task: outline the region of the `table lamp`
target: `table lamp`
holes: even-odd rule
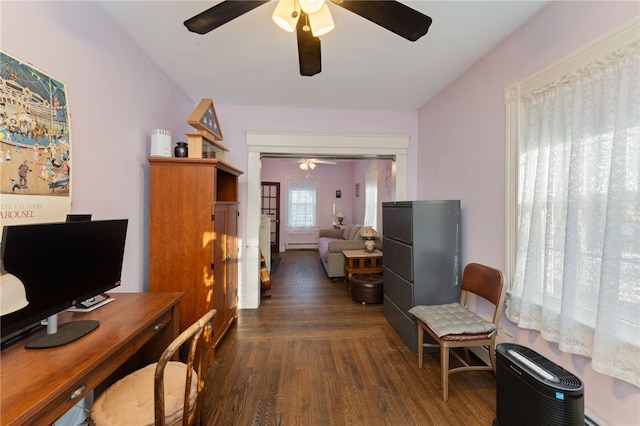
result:
[[[375,242],[374,240],[377,235],[377,231],[370,226],[365,226],[360,234],[365,240],[364,244],[366,251],[371,252],[375,251]]]

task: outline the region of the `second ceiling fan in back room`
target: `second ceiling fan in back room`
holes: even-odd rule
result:
[[[311,170],[315,169],[317,163],[318,164],[324,164],[335,165],[338,163],[335,161],[331,161],[323,160],[312,158],[303,158],[299,160],[298,159],[299,167],[303,170]]]
[[[279,0],[272,18],[282,28],[291,32],[296,30],[300,71],[301,76],[312,76],[321,72],[320,36],[333,29],[333,21],[326,0]],[[395,0],[330,0],[336,5],[344,8],[410,41],[415,41],[426,34],[432,22],[431,18]],[[226,23],[270,1],[270,0],[226,0],[185,21],[184,24],[190,32],[205,34]]]

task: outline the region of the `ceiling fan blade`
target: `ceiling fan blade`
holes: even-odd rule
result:
[[[297,35],[300,75],[305,76],[312,76],[321,72],[321,60],[320,39],[313,36],[310,29],[306,31],[302,28],[309,25],[307,15],[303,12],[302,12],[297,24]]]
[[[335,4],[344,8],[394,33],[411,41],[415,41],[426,34],[432,22],[432,18],[417,11],[397,1],[391,0],[330,0]]]
[[[205,34],[222,25],[264,4],[269,2],[269,0],[225,0],[218,4],[185,21],[184,24],[189,31],[201,34]]]

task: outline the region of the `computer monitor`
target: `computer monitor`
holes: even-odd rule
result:
[[[23,309],[4,315],[0,318],[1,336],[3,346],[19,333],[49,317],[49,323],[57,323],[57,313],[120,285],[128,219],[89,221],[17,225],[10,225],[3,228],[1,247],[2,262],[5,270],[21,280],[25,288],[28,305]],[[25,346],[32,348],[59,346],[80,338],[97,327],[96,322],[74,322],[59,325],[57,332],[50,327],[46,334],[39,332]]]

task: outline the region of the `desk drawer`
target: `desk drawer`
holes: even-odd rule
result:
[[[153,322],[135,338],[135,351],[139,350],[142,346],[153,338],[162,330],[171,323],[173,317],[172,315],[172,311],[168,311],[159,318]]]
[[[128,360],[135,353],[133,345],[129,344],[124,346],[114,353],[101,363],[100,368],[96,368],[87,373],[81,380],[71,383],[32,416],[26,421],[19,419],[15,424],[30,425],[40,425],[51,424],[64,413],[68,411],[91,392],[101,383],[114,371]],[[25,398],[30,397],[25,394]]]

